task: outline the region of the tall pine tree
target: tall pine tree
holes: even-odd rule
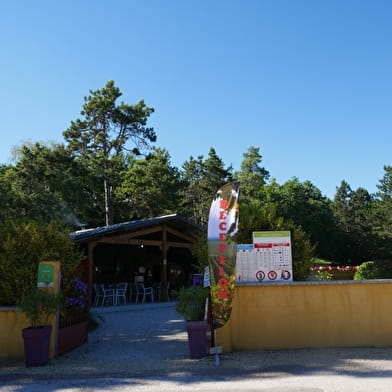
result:
[[[151,142],[156,141],[156,135],[154,129],[147,126],[147,121],[154,108],[147,107],[142,99],[135,105],[130,105],[123,102],[116,104],[122,94],[119,88],[114,85],[114,81],[109,81],[104,88],[94,91],[90,90],[90,95],[84,98],[85,103],[81,112],[82,118],[71,122],[71,126],[63,133],[68,145],[69,150],[76,156],[86,161],[91,166],[100,170],[103,177],[103,184],[105,208],[105,224],[109,225],[114,223],[114,189],[118,182],[118,170],[123,152],[132,150],[134,154],[139,154],[141,149],[149,148]],[[133,147],[129,145],[130,141]]]

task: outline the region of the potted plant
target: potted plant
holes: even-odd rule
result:
[[[49,361],[50,340],[52,327],[49,323],[51,318],[58,312],[62,306],[62,298],[60,294],[57,294],[47,289],[41,289],[37,288],[22,297],[18,304],[19,309],[23,312],[30,323],[30,326],[22,330],[22,335],[24,340],[25,362],[26,367],[35,366],[43,366]]]
[[[184,317],[186,321],[186,326],[188,337],[190,356],[193,359],[198,359],[204,357],[208,354],[208,323],[205,316],[206,308],[206,301],[209,295],[209,289],[201,286],[192,286],[188,288],[183,288],[179,291],[176,306],[176,311]]]

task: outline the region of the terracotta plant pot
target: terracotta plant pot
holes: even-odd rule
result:
[[[190,352],[190,359],[199,359],[207,356],[208,352],[208,323],[205,321],[186,321],[186,327],[188,335],[189,348]]]
[[[26,367],[38,366],[42,366],[46,365],[49,359],[50,341],[52,326],[43,326],[43,327],[31,328],[26,328],[22,330],[22,335],[24,340],[24,344],[25,362]]]

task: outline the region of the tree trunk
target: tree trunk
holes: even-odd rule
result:
[[[111,180],[109,180],[105,178],[104,181],[105,201],[105,218],[106,226],[111,225],[114,223],[113,210],[113,187],[110,181]]]

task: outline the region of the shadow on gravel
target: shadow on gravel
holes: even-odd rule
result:
[[[176,313],[173,306],[161,309],[157,308],[134,311],[99,314],[101,318],[99,328],[90,334],[88,343],[56,359],[50,361],[46,367],[25,368],[23,363],[0,363],[0,385],[16,386],[11,391],[30,392],[29,381],[45,381],[45,391],[54,391],[99,383],[101,389],[144,384],[146,380],[161,381],[187,384],[217,381],[287,378],[291,376],[340,375],[359,378],[379,377],[383,378],[392,377],[392,348],[342,348],[279,350],[268,350],[237,352],[221,357],[220,366],[215,365],[214,356],[201,360],[190,360],[184,322]]]

